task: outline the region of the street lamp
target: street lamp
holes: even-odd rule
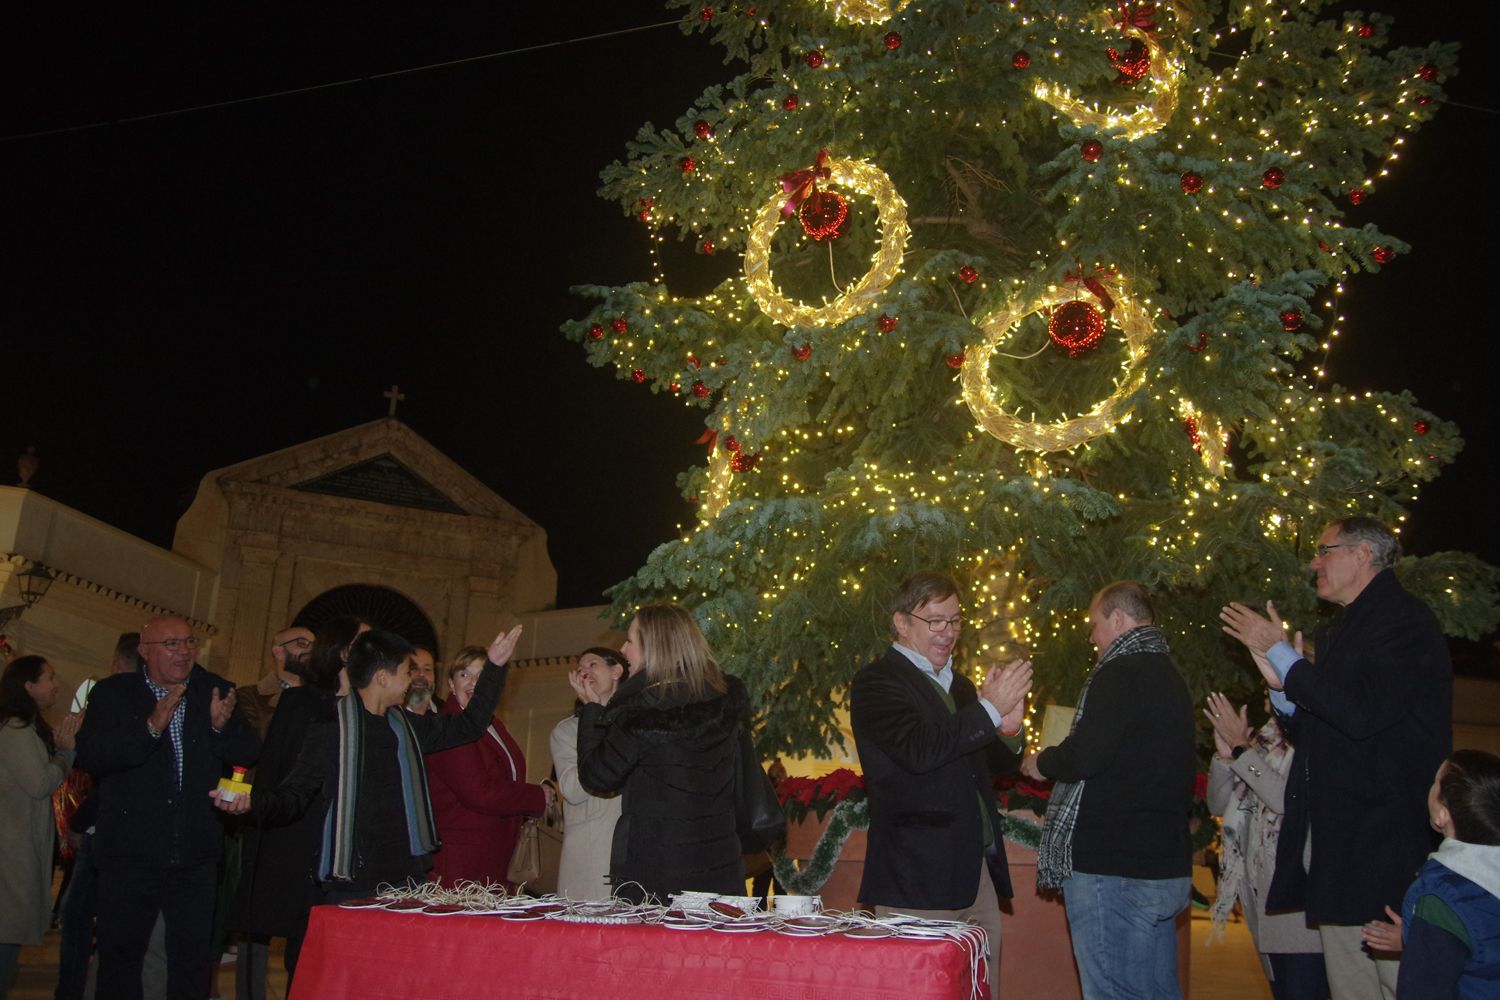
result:
[[[45,565],[33,559],[28,569],[16,576],[22,600],[22,604],[0,608],[0,629],[7,627],[10,623],[41,600],[47,593],[54,580],[53,574]]]

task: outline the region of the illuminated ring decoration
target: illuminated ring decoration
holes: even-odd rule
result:
[[[899,271],[909,233],[906,205],[886,173],[869,162],[830,158],[826,164],[830,174],[825,184],[868,197],[876,204],[882,234],[869,271],[833,300],[814,306],[789,300],[774,285],[770,271],[770,245],[775,232],[783,218],[782,209],[788,197],[780,190],[762,206],[750,228],[743,260],[748,291],[765,314],[787,327],[835,325],[871,309]]]
[[[888,20],[907,6],[910,0],[868,0],[832,0],[828,4],[832,9],[835,17],[855,23],[881,24]]]
[[[1051,452],[1069,449],[1108,432],[1130,416],[1123,402],[1144,383],[1146,350],[1154,332],[1154,322],[1148,310],[1132,298],[1127,280],[1116,276],[1110,282],[1115,308],[1109,320],[1124,333],[1128,351],[1113,393],[1082,415],[1054,422],[1029,421],[1004,411],[997,401],[989,377],[989,366],[996,350],[1012,335],[1022,319],[1043,309],[1055,307],[1078,298],[1080,292],[1074,287],[1052,288],[1026,302],[1005,307],[980,322],[986,339],[968,353],[961,373],[962,395],[979,425],[990,434],[1020,450]]]
[[[1106,108],[1076,98],[1064,87],[1039,79],[1033,84],[1033,92],[1036,97],[1060,111],[1077,126],[1093,126],[1105,130],[1122,130],[1128,139],[1134,139],[1158,131],[1170,121],[1178,106],[1182,66],[1147,33],[1131,28],[1122,32],[1126,37],[1141,40],[1148,49],[1151,70],[1147,78],[1152,86],[1152,99],[1129,112]]]

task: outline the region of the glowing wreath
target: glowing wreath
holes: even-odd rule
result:
[[[825,184],[868,197],[876,205],[882,234],[869,270],[830,302],[814,305],[789,300],[775,287],[770,271],[770,246],[787,201],[786,193],[780,191],[762,206],[750,228],[743,262],[748,290],[761,309],[774,320],[786,326],[825,326],[837,324],[870,310],[899,271],[909,234],[906,205],[887,174],[869,162],[829,158],[824,162],[829,172]]]
[[[1151,99],[1128,112],[1085,101],[1075,97],[1063,86],[1038,79],[1033,86],[1035,96],[1060,111],[1076,125],[1122,131],[1127,138],[1134,139],[1158,131],[1169,122],[1177,108],[1182,68],[1161,46],[1151,33],[1127,26],[1121,31],[1125,37],[1140,40],[1147,48],[1150,68],[1146,78],[1151,86]]]
[[[883,23],[906,7],[910,0],[862,0],[828,0],[828,4],[832,9],[835,17],[855,23]]]
[[[995,352],[1011,336],[1025,317],[1040,310],[1062,305],[1080,297],[1076,287],[1054,287],[1026,302],[1005,307],[980,322],[986,339],[969,353],[962,369],[962,396],[982,429],[1018,449],[1045,452],[1067,450],[1112,430],[1115,425],[1129,419],[1123,402],[1144,382],[1146,350],[1155,328],[1148,310],[1132,298],[1128,282],[1120,276],[1110,279],[1110,292],[1115,304],[1110,322],[1124,333],[1128,353],[1112,394],[1081,415],[1049,423],[1027,420],[1006,412],[998,403],[989,376],[989,366]]]

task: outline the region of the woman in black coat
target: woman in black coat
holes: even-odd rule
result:
[[[722,673],[689,610],[675,604],[642,607],[631,622],[623,651],[630,673],[605,707],[588,682],[575,671],[569,678],[583,705],[579,712],[578,771],[581,783],[596,794],[624,790],[622,815],[615,828],[610,871],[616,894],[636,900],[647,894],[664,900],[673,893],[698,891],[742,896],[746,886],[736,825],[734,783],[736,744],[748,718],[748,700],[741,682]]]

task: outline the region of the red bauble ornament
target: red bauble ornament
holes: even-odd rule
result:
[[[715,254],[716,246],[713,240],[705,239],[700,243],[700,249],[703,254],[710,255]]]
[[[1294,332],[1300,329],[1304,321],[1304,315],[1300,310],[1294,309],[1291,309],[1280,312],[1279,317],[1284,331],[1289,332]]]
[[[637,217],[641,222],[649,222],[651,210],[654,206],[654,198],[638,199],[639,210],[637,213]]]
[[[732,435],[726,435],[722,441],[722,446],[727,450],[731,452],[735,452],[739,451],[741,446],[736,437]]]
[[[1207,348],[1209,340],[1209,334],[1205,331],[1200,331],[1196,343],[1192,344],[1186,345],[1186,349],[1191,353],[1201,353]]]
[[[690,353],[686,357],[687,363],[696,370],[701,369],[701,360],[695,355]]]
[[[1180,185],[1182,190],[1188,194],[1196,194],[1202,189],[1204,182],[1202,175],[1193,171],[1185,171],[1180,178]]]
[[[1414,422],[1413,427],[1414,432],[1419,436],[1427,434],[1430,429],[1430,423],[1424,419],[1419,419]]]
[[[601,340],[604,336],[604,331],[601,325],[597,324],[592,324],[588,330],[588,337],[593,340]]]
[[[1428,95],[1422,95],[1417,98],[1417,103],[1422,106],[1426,106],[1432,103],[1432,98]]]
[[[882,332],[891,332],[895,330],[901,321],[898,317],[882,313],[877,320],[878,329]]]
[[[700,139],[707,139],[712,137],[714,133],[713,127],[711,123],[705,120],[699,120],[695,122],[693,127],[695,135]]]
[[[818,50],[812,50],[806,54],[805,61],[809,67],[815,69],[819,68],[824,62],[825,58],[823,53]]]
[[[965,265],[959,269],[958,274],[959,278],[966,284],[972,284],[979,276],[978,272],[973,266]]]
[[[1146,76],[1150,70],[1149,50],[1141,39],[1133,39],[1128,47],[1122,51],[1111,47],[1106,50],[1106,54],[1118,73],[1116,82],[1124,86],[1133,86]]]
[[[1359,37],[1364,38],[1369,38],[1373,36],[1375,32],[1373,25],[1366,23],[1360,23],[1356,29]]]
[[[1023,70],[1029,67],[1031,60],[1029,53],[1024,50],[1019,50],[1013,55],[1011,63],[1014,70]]]
[[[674,380],[669,383],[669,390],[674,393],[680,392],[681,386],[680,382]]]
[[[898,32],[890,31],[884,37],[884,44],[888,51],[893,51],[899,49],[902,43],[902,37]]]
[[[799,99],[796,93],[792,93],[785,98],[782,105],[784,110],[790,111],[795,110],[799,107]]]
[[[647,375],[644,370],[637,368],[632,371],[631,377],[635,383],[640,384],[646,383]]]
[[[704,22],[710,22],[714,15],[714,11],[712,7],[703,7],[699,13],[700,19]]]
[[[837,192],[817,190],[803,200],[798,210],[798,218],[805,232],[815,241],[822,242],[836,239],[841,235],[848,216],[848,202]]]
[[[1201,451],[1201,441],[1198,422],[1194,416],[1187,416],[1183,422],[1183,428],[1191,443],[1195,451]]]
[[[1091,163],[1096,162],[1101,158],[1103,150],[1103,143],[1095,139],[1090,139],[1084,141],[1080,146],[1080,153],[1083,159]]]
[[[1385,246],[1377,246],[1371,250],[1371,255],[1375,262],[1381,265],[1386,265],[1392,262],[1396,258],[1397,254],[1391,247]]]
[[[1360,188],[1352,188],[1347,192],[1347,197],[1351,205],[1360,205],[1366,199],[1366,193],[1364,189]]]
[[[1416,74],[1422,80],[1428,82],[1433,82],[1437,80],[1438,76],[1438,71],[1437,67],[1431,64],[1423,64],[1417,69]]]
[[[741,451],[733,453],[730,464],[732,472],[743,473],[753,470],[757,464],[759,459],[759,455],[749,455]]]
[[[694,158],[690,156],[683,156],[679,162],[679,167],[682,173],[686,174],[696,171],[696,162]]]
[[[623,317],[619,317],[610,322],[611,328],[617,333],[622,334],[628,332],[628,323]]]
[[[1277,189],[1282,185],[1285,179],[1285,173],[1281,168],[1273,166],[1265,170],[1262,175],[1262,180],[1263,186],[1269,189]]]
[[[711,394],[711,390],[701,381],[695,381],[692,385],[692,391],[695,396],[699,398],[706,398]]]
[[[806,361],[810,356],[812,350],[811,345],[802,345],[791,349],[794,357],[799,361]]]
[[[1332,249],[1324,240],[1320,239],[1318,241],[1318,247],[1320,251],[1327,253],[1332,253]]]
[[[958,353],[949,355],[945,357],[945,363],[952,369],[956,370],[961,369],[966,359],[963,351]]]
[[[638,221],[644,222],[650,222],[650,209],[641,209],[637,214]]]
[[[1076,358],[1098,347],[1102,341],[1105,330],[1105,316],[1097,307],[1080,300],[1073,300],[1062,305],[1053,311],[1048,327],[1049,336],[1055,345],[1071,358]]]

